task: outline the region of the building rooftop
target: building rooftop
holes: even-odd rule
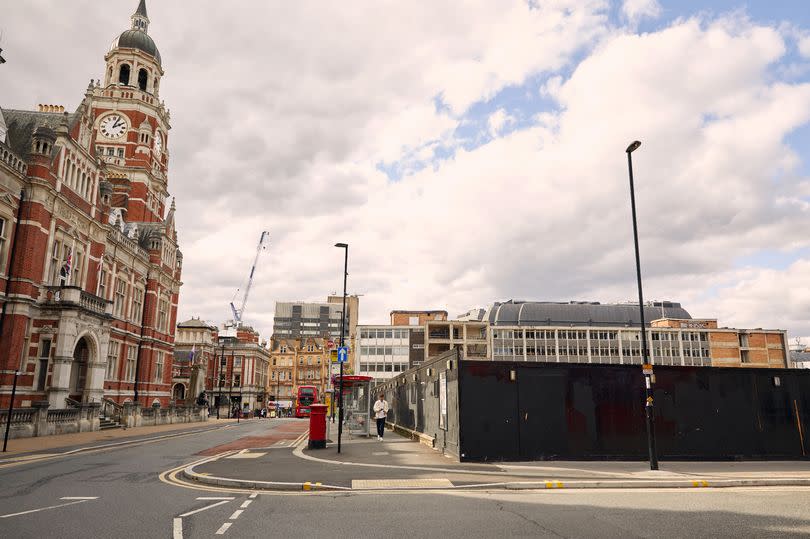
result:
[[[509,300],[503,303],[497,302],[491,306],[485,319],[492,325],[561,326],[569,325],[580,326],[631,326],[640,324],[640,318],[638,304],[602,304],[598,302],[546,302]],[[678,303],[665,301],[649,303],[644,307],[645,323],[648,327],[652,320],[663,318],[692,319],[691,315]]]

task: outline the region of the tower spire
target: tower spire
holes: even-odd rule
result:
[[[148,29],[149,19],[147,13],[146,5],[145,0],[140,0],[137,8],[135,12],[131,17],[132,23],[132,29],[142,31],[146,34]]]

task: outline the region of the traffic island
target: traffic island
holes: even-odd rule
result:
[[[644,462],[576,462],[534,463],[465,464],[454,462],[417,442],[393,436],[391,441],[352,440],[345,444],[338,461],[334,449],[305,451],[303,439],[296,448],[261,448],[223,453],[186,466],[180,474],[183,479],[203,485],[244,490],[275,491],[339,491],[343,492],[441,490],[553,490],[570,489],[711,488],[781,486],[810,486],[810,464],[805,462],[759,463],[718,462],[712,463],[662,463],[666,470],[654,472],[644,469]]]

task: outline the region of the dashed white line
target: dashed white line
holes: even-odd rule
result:
[[[198,497],[195,499],[200,500],[232,500],[235,498],[233,497]]]
[[[245,500],[240,507],[242,509],[246,509],[252,502],[252,500]]]
[[[234,511],[234,513],[230,516],[229,520],[234,520],[238,518],[243,512],[242,508],[238,510]]]
[[[173,523],[173,539],[183,539],[182,518],[174,518]]]
[[[219,529],[216,533],[216,535],[222,535],[230,528],[232,524],[230,523],[224,523]]]
[[[255,499],[257,497],[257,493],[253,493],[248,497],[251,499]]]
[[[94,500],[99,498],[97,497],[62,497],[59,499],[64,500]]]

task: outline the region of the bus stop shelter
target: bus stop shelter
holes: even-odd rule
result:
[[[370,415],[372,401],[371,396],[371,385],[374,379],[368,376],[350,375],[344,375],[343,380],[344,432],[352,436],[357,435],[370,436],[375,427],[371,426]],[[339,391],[341,380],[340,375],[333,375],[332,382],[339,400]]]

